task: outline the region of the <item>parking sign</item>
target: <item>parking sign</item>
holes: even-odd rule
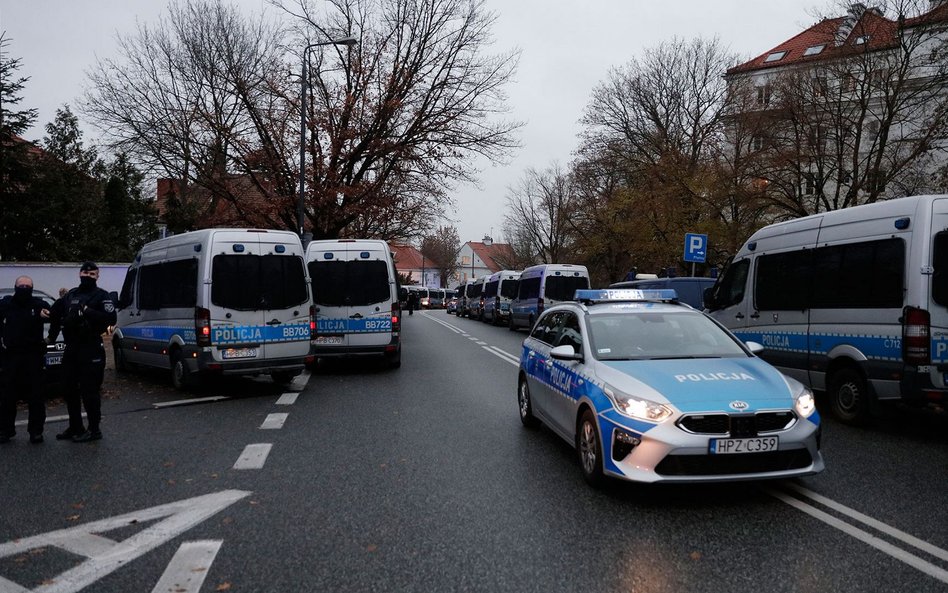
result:
[[[706,261],[707,249],[707,235],[703,234],[688,233],[685,235],[684,258],[684,262],[703,263]]]

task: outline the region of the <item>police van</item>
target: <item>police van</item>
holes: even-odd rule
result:
[[[589,276],[586,266],[570,264],[541,264],[524,269],[520,275],[517,296],[512,302],[509,329],[514,330],[520,327],[530,328],[543,310],[558,303],[572,300],[576,290],[590,289]]]
[[[881,402],[901,401],[912,404],[948,402],[948,195],[930,195],[903,198],[814,215],[768,226],[754,233],[731,261],[705,301],[710,314],[744,340],[752,340],[765,346],[761,356],[784,372],[816,390],[826,391],[833,414],[843,421],[856,423],[866,420]]]
[[[284,231],[215,228],[180,234],[145,244],[129,267],[118,301],[117,323],[112,341],[117,369],[133,366],[169,369],[173,385],[180,390],[196,385],[203,374],[270,375],[276,382],[287,382],[302,371],[310,356],[311,304],[301,242],[296,234]]]
[[[315,333],[313,337],[313,353],[317,358],[363,356],[381,356],[393,368],[399,367],[401,363],[399,287],[391,250],[384,240],[341,239],[312,241],[306,249],[307,266],[312,285],[315,322]]]
[[[498,325],[509,321],[510,313],[510,304],[517,294],[520,271],[502,270],[491,275],[487,280],[484,290],[484,300],[483,321]]]
[[[485,275],[476,278],[469,287],[468,291],[467,310],[467,316],[471,319],[482,319],[483,311],[483,293],[485,284],[490,275]]]

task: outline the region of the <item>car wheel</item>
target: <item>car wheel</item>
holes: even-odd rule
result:
[[[832,413],[836,418],[845,423],[855,425],[863,424],[869,419],[869,397],[865,381],[859,372],[851,368],[845,368],[833,374],[830,384],[829,396]]]
[[[387,357],[386,360],[389,368],[394,369],[400,368],[401,364],[401,351],[400,346],[394,355]]]
[[[121,341],[113,338],[112,345],[114,362],[116,371],[120,373],[128,372],[129,368],[121,345]]]
[[[532,402],[527,381],[523,376],[520,380],[518,388],[518,403],[520,419],[523,425],[528,428],[535,428],[540,425],[540,421],[533,415],[532,406]]]
[[[577,438],[577,451],[583,476],[587,483],[595,487],[602,485],[604,478],[602,466],[602,448],[596,425],[595,415],[590,409],[586,409],[581,416]]]
[[[183,391],[187,391],[196,387],[197,382],[196,378],[189,368],[181,351],[176,349],[171,353],[171,381],[172,385],[176,390]]]

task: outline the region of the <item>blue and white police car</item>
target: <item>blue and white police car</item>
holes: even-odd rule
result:
[[[818,473],[824,469],[820,448],[820,421],[812,391],[754,355],[763,347],[753,343],[744,344],[711,318],[678,301],[674,290],[577,290],[575,301],[547,309],[522,344],[518,388],[520,419],[527,428],[543,423],[576,447],[585,480],[596,486],[607,476],[641,482],[704,482],[785,478]]]

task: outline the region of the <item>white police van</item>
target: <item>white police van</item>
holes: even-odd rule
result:
[[[357,239],[316,240],[307,245],[306,256],[308,270],[312,285],[315,322],[315,332],[313,338],[313,353],[317,358],[363,356],[383,357],[392,368],[400,367],[401,361],[399,287],[391,250],[385,241]]]
[[[512,331],[520,327],[530,328],[544,309],[558,303],[572,300],[576,290],[589,289],[589,276],[586,266],[570,264],[541,264],[522,270],[519,280],[517,297],[512,300],[509,327]]]
[[[752,340],[765,346],[761,356],[783,371],[817,390],[826,391],[834,415],[846,422],[864,422],[881,402],[901,401],[911,404],[948,401],[948,195],[932,195],[902,198],[814,215],[768,226],[751,235],[714,285],[706,305],[710,314],[744,340]]]
[[[176,235],[145,244],[129,267],[118,301],[117,323],[112,341],[117,369],[135,366],[170,369],[173,386],[182,389],[196,385],[202,374],[270,374],[275,381],[287,382],[302,371],[310,355],[311,305],[301,243],[297,235],[284,231],[214,228]]]
[[[482,320],[497,325],[509,321],[510,313],[510,305],[517,294],[520,275],[520,271],[503,270],[492,274],[488,278],[484,286],[483,300],[484,304]]]

